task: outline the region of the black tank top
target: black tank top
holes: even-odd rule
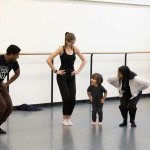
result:
[[[60,56],[61,63],[60,70],[64,69],[65,70],[69,70],[67,69],[71,70],[74,70],[74,62],[76,58],[74,48],[73,50],[73,54],[71,55],[67,54],[65,50],[65,48],[63,45],[63,54],[61,55]]]

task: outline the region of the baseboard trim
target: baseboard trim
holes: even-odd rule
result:
[[[34,104],[32,104],[32,106],[41,107],[51,107],[55,106],[56,107],[62,105],[62,102],[54,102],[53,104],[49,103]],[[89,103],[89,100],[87,99],[83,100],[78,100],[77,99],[76,104],[80,104]],[[119,97],[109,97],[105,100],[108,101],[114,101],[119,100]],[[150,97],[150,94],[142,94],[141,98],[142,97],[143,98]],[[15,110],[17,106],[14,106],[13,109]]]

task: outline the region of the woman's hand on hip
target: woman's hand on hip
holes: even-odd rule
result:
[[[79,71],[75,71],[75,70],[71,72],[71,76],[75,76],[73,75],[79,74]]]
[[[58,69],[57,74],[64,75],[66,74],[65,70],[59,70]]]

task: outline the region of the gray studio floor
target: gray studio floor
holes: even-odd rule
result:
[[[43,108],[43,111],[31,112],[13,111],[9,119],[2,127],[7,130],[7,135],[0,135],[0,150],[149,150],[150,148],[150,98],[142,98],[138,104],[138,109],[136,121],[137,124],[137,128],[131,128],[129,123],[128,127],[121,128],[117,125],[122,121],[118,107],[120,101],[107,101],[104,106],[104,118],[102,127],[92,127],[90,123],[91,108],[90,104],[85,103],[81,104],[77,104],[75,108],[72,121],[74,122],[74,126],[65,127],[61,125],[61,106],[56,106],[52,108]]]

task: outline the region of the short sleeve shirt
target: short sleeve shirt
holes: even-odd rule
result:
[[[19,64],[18,64],[17,60],[12,62],[8,62],[10,63],[6,62],[4,55],[0,55],[0,83],[2,83],[5,78],[13,68],[14,72],[15,71],[19,68]]]
[[[94,85],[90,85],[87,90],[87,92],[90,92],[92,97],[93,97],[93,100],[98,101],[103,98],[103,94],[107,92],[107,91],[102,85],[95,87]]]

